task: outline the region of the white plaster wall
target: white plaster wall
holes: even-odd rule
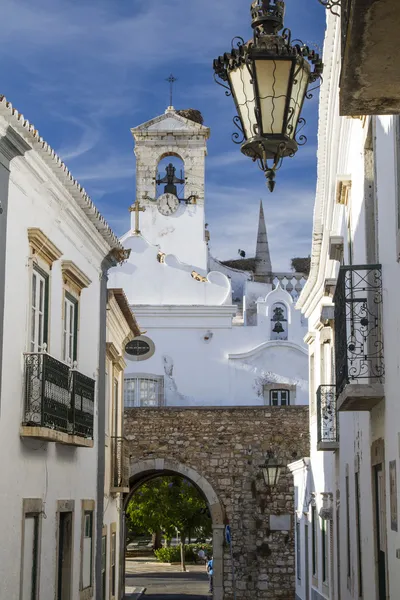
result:
[[[397,478],[399,482],[399,452],[400,410],[398,400],[399,376],[399,337],[400,329],[398,305],[400,279],[396,235],[398,219],[396,200],[398,194],[395,152],[394,118],[390,117],[375,117],[373,125],[373,137],[375,141],[375,177],[377,214],[378,254],[376,261],[382,264],[383,284],[383,311],[385,382],[385,400],[370,412],[343,412],[339,414],[340,434],[339,450],[335,453],[316,451],[316,419],[310,418],[312,483],[318,507],[322,492],[332,492],[337,502],[336,490],[340,491],[340,596],[342,600],[359,598],[355,506],[355,471],[359,463],[361,510],[361,545],[364,600],[374,600],[378,597],[374,521],[371,449],[372,442],[383,437],[385,446],[388,590],[391,598],[398,598],[400,587],[400,574],[396,551],[399,547],[398,533],[391,530],[390,509],[389,461],[397,460]],[[341,119],[338,114],[338,99],[340,64],[340,32],[335,19],[329,16],[325,58],[328,68],[325,80],[321,98],[319,163],[324,165],[318,184],[315,223],[319,228],[319,218],[324,225],[322,239],[314,238],[314,248],[321,244],[321,256],[317,278],[309,296],[302,299],[310,330],[316,337],[310,348],[315,357],[315,380],[309,388],[315,392],[320,382],[321,363],[319,345],[318,324],[321,306],[331,301],[323,296],[323,280],[338,273],[338,264],[327,259],[329,235],[344,235],[345,265],[349,263],[346,210],[335,204],[337,176],[351,180],[351,199],[347,211],[351,218],[351,230],[353,241],[353,264],[364,265],[368,263],[367,253],[371,254],[371,237],[366,228],[365,197],[369,190],[365,188],[364,173],[364,150],[370,119]],[[346,473],[349,477],[350,491],[350,577],[347,576],[346,509]],[[338,598],[337,582],[336,519],[334,519],[335,533],[335,599]],[[322,593],[320,577],[316,588]],[[333,48],[332,63],[330,54]]]
[[[18,158],[12,162],[9,206],[6,281],[2,397],[0,421],[0,446],[1,450],[0,473],[3,484],[0,496],[2,513],[1,526],[3,541],[0,550],[1,597],[18,598],[20,570],[22,498],[39,498],[43,500],[45,517],[42,522],[40,598],[46,599],[54,596],[56,557],[56,502],[60,499],[75,499],[72,600],[79,599],[80,548],[81,532],[81,499],[96,499],[97,443],[95,438],[94,448],[77,448],[19,438],[23,404],[23,352],[27,350],[29,308],[30,265],[27,227],[39,227],[63,253],[62,259],[71,260],[93,281],[81,294],[78,348],[78,369],[88,377],[96,378],[98,359],[99,305],[99,269],[101,260],[109,251],[83,215],[69,198],[65,198],[60,187],[58,198],[53,196],[47,187],[50,177],[46,167],[42,166],[41,178],[35,176],[32,170],[26,168],[25,159]],[[62,320],[62,297],[61,260],[54,262],[51,273],[50,302],[49,353],[61,360]]]
[[[263,331],[258,328],[233,327],[222,322],[218,328],[217,320],[211,323],[204,317],[186,318],[185,325],[179,328],[176,323],[171,323],[167,315],[163,318],[159,317],[156,329],[152,317],[142,315],[138,306],[133,308],[141,326],[155,343],[156,352],[150,359],[138,362],[132,361],[126,356],[127,366],[125,373],[126,377],[133,373],[149,374],[165,376],[164,382],[167,405],[175,406],[208,405],[259,405],[264,403],[262,395],[262,384],[275,382],[297,385],[296,404],[306,404],[308,397],[307,352],[298,345],[282,342],[266,343]],[[164,368],[164,356],[173,361],[173,373],[172,378],[166,375]],[[211,340],[207,342],[203,338],[209,332],[213,333]]]

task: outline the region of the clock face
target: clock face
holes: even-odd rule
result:
[[[167,216],[171,215],[175,213],[179,207],[179,201],[177,197],[173,194],[169,193],[164,193],[159,197],[157,202],[159,211],[162,215]]]

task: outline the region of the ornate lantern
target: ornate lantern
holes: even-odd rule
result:
[[[275,487],[278,483],[283,465],[276,459],[271,451],[269,451],[266,458],[264,465],[261,465],[265,483],[267,487]]]
[[[270,191],[275,189],[275,172],[281,166],[283,158],[293,156],[300,145],[306,143],[306,137],[298,134],[305,124],[305,119],[300,116],[304,99],[312,97],[312,90],[308,90],[308,85],[320,78],[323,68],[320,56],[300,42],[292,45],[290,29],[283,29],[285,6],[284,0],[254,0],[251,5],[253,39],[246,43],[239,37],[233,38],[231,51],[214,60],[213,66],[215,81],[227,89],[226,96],[232,95],[239,115],[234,118],[234,123],[241,133],[235,132],[232,137],[235,143],[242,144],[241,151],[247,156],[258,162],[259,166],[265,173]]]

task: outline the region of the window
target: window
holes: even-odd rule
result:
[[[93,511],[85,509],[83,517],[83,533],[82,556],[82,584],[81,588],[84,589],[91,587],[93,579],[92,575],[93,537]]]
[[[147,359],[154,355],[155,351],[155,347],[154,343],[151,339],[146,336],[142,335],[142,336],[135,337],[132,341],[128,342],[125,347],[125,359],[132,361],[142,361]]]
[[[66,362],[71,364],[77,360],[77,341],[78,319],[78,301],[69,294],[65,292],[64,301],[64,319],[63,342],[63,360]]]
[[[273,406],[289,406],[290,402],[290,394],[289,390],[277,389],[273,389],[271,390],[270,391],[270,405]]]
[[[48,324],[48,275],[35,265],[32,271],[31,321],[30,352],[42,352],[44,349],[44,344],[47,344]]]
[[[117,379],[114,379],[113,388],[113,400],[114,422],[114,427],[113,431],[114,431],[113,435],[118,437],[120,428],[119,425],[119,384]]]
[[[357,471],[355,474],[355,491],[356,513],[356,522],[357,544],[358,575],[358,583],[359,589],[358,594],[361,598],[363,594],[363,584],[362,561],[361,538],[361,524],[360,501],[360,495],[359,474]]]
[[[115,598],[116,592],[116,532],[112,533],[111,544],[111,596]]]
[[[301,526],[300,522],[296,522],[296,558],[297,574],[297,578],[300,582],[301,580]]]
[[[156,376],[152,377],[150,376],[144,377],[130,377],[125,380],[124,401],[125,407],[156,407],[162,405],[163,401],[163,378]]]
[[[39,514],[25,514],[24,525],[23,560],[22,587],[22,600],[39,600],[38,589],[39,547]]]
[[[102,536],[102,545],[101,549],[102,555],[101,571],[102,589],[102,600],[106,600],[106,574],[107,552],[107,536],[106,534]]]
[[[327,538],[326,521],[322,518],[321,525],[321,531],[322,553],[322,580],[324,584],[328,584],[328,549]]]
[[[346,492],[346,534],[347,556],[347,577],[350,578],[351,576],[351,553],[350,530],[350,504],[349,481],[349,476],[346,476],[345,482]]]
[[[287,315],[287,311],[286,306],[282,303],[277,303],[272,306],[271,313],[272,314],[271,321],[271,340],[288,340]]]
[[[312,563],[312,574],[314,578],[317,578],[317,516],[316,507],[312,505]]]

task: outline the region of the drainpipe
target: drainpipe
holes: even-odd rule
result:
[[[0,137],[0,412],[1,410],[2,372],[3,364],[3,337],[4,315],[5,293],[5,282],[7,227],[8,206],[9,194],[9,186],[11,162],[15,157],[22,156],[31,148],[12,128],[8,127],[3,136]]]
[[[99,599],[103,597],[101,572],[102,564],[102,536],[104,509],[105,461],[105,402],[106,398],[105,385],[106,343],[106,335],[107,331],[106,324],[107,291],[108,273],[109,269],[118,265],[129,257],[130,250],[120,249],[113,249],[103,260],[101,264],[100,285],[99,346],[98,378],[97,385],[97,400],[98,408],[97,431],[96,433],[98,446],[97,463],[97,500],[96,523],[95,579],[95,587],[96,593],[95,597]]]

